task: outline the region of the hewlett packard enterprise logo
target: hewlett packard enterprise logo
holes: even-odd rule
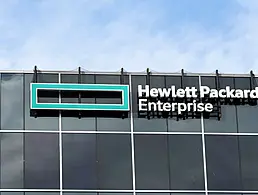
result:
[[[48,110],[84,110],[107,111],[130,111],[129,98],[129,85],[113,84],[76,84],[54,83],[31,83],[31,109],[39,110],[43,109]],[[251,90],[233,89],[228,86],[222,89],[212,89],[207,86],[202,86],[198,89],[194,87],[177,88],[174,86],[167,88],[152,88],[148,85],[138,85],[137,91],[138,107],[138,111],[143,111],[176,112],[179,114],[186,112],[212,112],[214,107],[212,100],[213,98],[222,99],[228,98],[233,99],[258,99],[258,87]],[[89,94],[90,98],[94,98],[94,91],[103,94],[117,94],[109,96],[112,99],[118,95],[122,102],[116,103],[66,103],[59,101],[58,103],[54,102],[39,102],[39,91],[45,91],[66,92],[68,91],[85,93]],[[179,101],[186,97],[192,101]],[[202,98],[208,98],[208,101],[202,102]]]
[[[40,109],[53,110],[90,110],[111,111],[129,111],[129,85],[100,84],[75,84],[53,83],[31,83],[30,89],[31,101],[31,109],[40,110]],[[102,93],[112,93],[112,92],[121,94],[121,103],[112,104],[90,103],[65,103],[61,102],[57,103],[44,103],[38,101],[39,97],[38,96],[40,90],[51,91],[71,91],[91,93],[95,91]]]
[[[232,89],[229,85],[221,89],[212,89],[207,86],[200,86],[200,90],[195,87],[176,88],[174,85],[168,88],[152,88],[148,85],[143,86],[138,84],[138,94],[139,102],[138,107],[139,111],[148,111],[173,112],[177,111],[180,115],[184,112],[212,112],[214,107],[212,103],[211,104],[212,99],[258,99],[258,86],[251,90],[249,89],[241,90],[243,89]],[[187,98],[193,101],[187,103],[183,102],[171,101],[171,99],[177,99]],[[208,98],[208,102],[199,101],[204,98]]]

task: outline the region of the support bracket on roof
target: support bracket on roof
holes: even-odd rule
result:
[[[78,84],[81,84],[82,83],[81,78],[81,67],[78,67]],[[81,92],[79,92],[78,101],[78,103],[81,103]],[[82,116],[82,112],[80,110],[78,113],[78,117],[80,120]]]
[[[254,88],[257,86],[256,83],[255,76],[252,70],[250,72],[250,90],[256,89]],[[249,105],[257,105],[257,100],[255,99],[251,99],[250,96],[248,101]]]
[[[254,90],[255,84],[254,74],[252,70],[250,72],[250,87],[251,91],[253,88]]]
[[[37,83],[38,81],[38,69],[36,65],[34,66],[33,75],[33,83]],[[37,111],[33,110],[35,111],[31,111],[31,114],[35,117],[33,118],[37,118],[38,114]]]
[[[38,70],[36,64],[34,67],[34,72],[33,70],[34,73],[33,78],[33,82],[36,83],[37,83],[38,79]]]
[[[124,84],[124,68],[121,68],[120,73],[120,84]],[[122,113],[122,119],[126,118],[125,117],[125,113]]]
[[[181,69],[181,88],[184,88],[184,83],[185,85],[184,81],[185,73],[184,74],[184,69]],[[185,113],[183,113],[181,117],[182,117],[183,120],[187,119],[186,118]],[[187,101],[187,99],[185,96],[183,100],[186,104]],[[177,115],[177,121],[178,121],[180,116],[179,115],[178,113]]]
[[[148,67],[146,70],[147,74],[146,75],[146,84],[150,86],[150,75],[151,73]],[[150,118],[150,112],[148,108],[147,109],[147,115],[148,121]],[[149,102],[149,98],[147,98],[147,106]]]
[[[218,96],[217,103],[217,119],[220,120],[221,116],[221,104],[220,99]],[[216,89],[219,90],[220,89],[220,85],[219,74],[218,70],[216,70],[216,79],[215,83],[216,85]]]
[[[124,68],[121,68],[120,74],[121,72],[120,77],[120,84],[124,84]]]
[[[184,75],[185,77],[184,69],[181,69],[181,87],[184,88]]]

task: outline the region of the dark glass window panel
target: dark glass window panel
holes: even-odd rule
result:
[[[212,76],[201,76],[201,85],[203,86],[207,86],[212,89],[216,89],[216,77]]]
[[[181,132],[200,132],[201,130],[201,123],[200,119],[192,119],[190,116],[188,119],[184,120],[181,119],[177,120],[176,117],[172,117],[174,118],[168,118],[168,131]],[[176,88],[176,89],[181,88],[182,88],[182,84],[181,80],[182,80],[181,76],[166,76],[166,88],[168,88],[175,84]],[[183,82],[184,80],[184,87],[196,87],[198,90],[199,88],[199,82],[198,77],[191,77],[185,76]]]
[[[120,74],[116,75],[103,75],[105,74],[101,75],[97,74],[96,77],[96,83],[101,84],[122,84],[121,80],[119,79],[121,79]],[[124,79],[123,84],[129,84],[129,77],[128,75],[124,75],[123,78]]]
[[[1,129],[23,129],[23,116],[24,112],[23,109],[24,104],[23,99],[23,75],[21,74],[3,74],[5,73],[1,74]]]
[[[96,192],[63,192],[64,195],[98,195],[98,193]]]
[[[168,131],[171,132],[200,132],[201,130],[201,120],[199,119],[195,119],[189,118],[184,120],[180,119],[178,120],[174,118],[169,118],[168,121]]]
[[[210,135],[206,135],[205,139],[206,149],[207,172],[208,182],[208,190],[241,190],[240,168],[239,161],[238,145],[237,136],[228,136],[224,135],[222,136]]]
[[[24,192],[0,192],[0,195],[24,195]]]
[[[136,189],[141,190],[169,190],[169,169],[168,152],[167,135],[134,135],[135,149],[135,163],[136,185]]]
[[[194,88],[199,89],[199,77],[197,76],[184,76],[183,80],[182,85],[184,88],[188,86],[189,87],[196,87]]]
[[[255,106],[245,105],[243,106],[237,106],[237,110],[238,126],[238,132],[241,133],[257,133],[258,131],[258,122],[257,118],[258,114],[258,106]]]
[[[233,77],[226,77],[220,76],[219,79],[219,85],[220,89],[222,89],[226,87],[226,86],[230,86],[231,88],[235,88],[234,79]]]
[[[168,131],[171,132],[200,132],[201,130],[200,126],[201,122],[200,119],[195,119],[189,118],[184,120],[180,119],[179,120],[175,119],[168,119]]]
[[[131,155],[132,157],[131,148],[131,142],[129,134],[97,134],[97,154],[98,166],[97,171],[98,169],[98,188],[101,190],[128,190],[132,189],[132,162]]]
[[[258,160],[258,155],[257,151],[258,145],[258,137],[256,136],[239,136],[240,149],[241,163],[242,178],[243,188],[242,190],[253,191],[257,191],[258,189],[257,182],[258,184],[258,166],[257,168]]]
[[[138,116],[138,85],[142,85],[144,88],[146,84],[146,76],[138,76],[134,75],[133,77],[132,75],[132,104],[133,108],[134,126],[134,131],[138,132],[153,131],[167,131],[167,127],[166,120],[161,118],[152,118],[149,120],[146,118],[142,118]],[[159,86],[163,86],[164,88],[164,77],[156,76],[151,76],[151,83],[154,85]]]
[[[100,193],[94,192],[83,192],[85,193],[77,192],[63,192],[63,194],[68,195],[133,195],[133,193],[118,193],[112,192],[114,193],[110,192],[98,192]]]
[[[205,193],[194,193],[190,192],[192,193],[170,193],[170,195],[205,195]]]
[[[155,192],[154,193],[152,192],[148,193],[150,192],[146,193],[136,193],[136,195],[172,195],[169,193]]]
[[[236,110],[236,107],[232,105],[221,105],[221,117],[219,121],[217,117],[211,117],[207,119],[204,119],[204,131],[207,132],[212,132],[223,133],[221,132],[233,133],[237,132]],[[211,88],[212,89],[216,89],[216,77],[210,77],[206,76],[208,77],[201,77],[202,81],[202,86],[207,86]],[[223,77],[219,77],[219,84],[218,89],[223,88],[227,86],[232,86],[230,87],[234,88],[234,83],[233,78]]]
[[[21,133],[2,133],[0,134],[1,138],[1,144],[0,149],[1,147],[1,172],[0,170],[1,176],[1,188],[6,189],[22,189],[23,187],[23,138],[23,134]]]
[[[63,192],[64,195],[98,195],[98,193],[96,192]]]
[[[205,193],[191,193],[193,192],[189,193],[170,193],[156,192],[147,192],[149,193],[146,192],[144,193],[136,193],[136,195],[150,195],[148,194],[153,195],[205,195]]]
[[[60,193],[58,192],[25,192],[25,194],[23,195],[60,195]]]
[[[130,118],[123,118],[125,119],[119,118],[97,118],[97,130],[100,131],[130,131]]]
[[[166,76],[165,79],[166,87],[168,87],[168,88],[172,86],[174,86],[177,88],[175,89],[181,88],[182,85],[181,80],[181,76]]]
[[[227,106],[221,105],[221,117],[219,121],[218,118],[214,117],[215,118],[204,119],[204,131],[207,132],[226,133],[236,133],[237,131],[237,122],[236,111],[236,107],[232,105]]]
[[[111,192],[107,193],[103,192],[105,193],[98,193],[98,195],[133,195],[133,193],[117,193],[113,192],[115,193],[109,193]]]
[[[155,192],[153,192],[155,193],[151,192],[147,192],[149,193],[136,193],[136,195],[172,195],[169,193]]]
[[[25,78],[25,92],[24,90],[25,96],[25,129],[32,130],[53,130],[58,129],[58,116],[55,117],[51,116],[43,116],[45,117],[40,116],[36,118],[32,116],[30,116],[30,83],[33,82],[33,74],[24,74]],[[38,82],[45,83],[58,83],[58,74],[39,74],[38,77]],[[53,103],[58,102],[58,97],[56,98],[44,98],[43,102],[49,102]]]
[[[134,131],[137,132],[144,132],[148,131],[155,132],[165,132],[167,127],[166,121],[163,119],[152,118],[149,120],[146,118],[137,118],[137,114],[135,114],[134,117]]]
[[[151,75],[150,78],[150,87],[153,88],[153,87],[156,88],[162,88],[166,87],[165,82],[166,78],[165,80],[165,76],[163,76]]]
[[[243,195],[245,194],[235,193],[209,193],[209,195]]]
[[[58,134],[50,133],[25,133],[25,189],[56,189],[60,188],[59,183],[60,170],[59,169],[60,164],[59,163],[59,149]]]
[[[235,79],[234,77],[235,83],[235,88],[238,89],[246,90],[251,89],[251,82],[250,77],[236,77]]]
[[[170,171],[170,188],[173,190],[204,190],[204,174],[202,148],[202,139],[201,135],[169,135],[169,149]]]
[[[62,138],[63,146],[63,189],[97,189],[97,185],[96,162],[96,134],[63,134]]]
[[[129,113],[124,119],[121,117],[98,117],[97,120],[97,130],[100,131],[130,131],[130,117]],[[96,75],[96,84],[122,84],[120,79],[121,79],[120,75]],[[121,98],[96,98],[96,103],[105,104],[121,103]],[[123,84],[125,84],[129,85],[129,77],[128,75],[124,75],[124,80]]]
[[[62,113],[62,130],[71,130],[80,131],[78,130],[87,131],[96,130],[96,118],[94,117],[87,116],[85,117],[79,118],[79,113],[75,113],[73,117],[69,116],[70,117],[65,116],[65,112],[63,115]],[[61,82],[64,83],[78,83],[78,75],[76,74],[70,75],[72,74],[62,74],[61,77]],[[94,75],[83,75],[85,74],[81,75],[81,83],[86,84],[94,84],[95,80],[95,79]],[[62,97],[62,102],[69,103],[78,103],[79,99],[75,97],[74,97],[64,96],[66,97]],[[87,98],[83,96],[81,98],[81,102],[84,103],[95,103],[95,98]]]

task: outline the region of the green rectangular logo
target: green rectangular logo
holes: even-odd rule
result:
[[[30,93],[31,109],[35,109],[58,110],[92,110],[113,111],[129,111],[129,85],[125,85],[103,84],[75,84],[53,83],[31,83],[30,89]],[[38,90],[42,90],[65,91],[97,91],[105,93],[106,92],[121,92],[122,96],[122,104],[104,104],[82,103],[42,103],[38,102]]]

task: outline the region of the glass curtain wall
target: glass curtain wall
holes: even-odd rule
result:
[[[174,84],[177,88],[189,86],[198,88],[202,85],[216,87],[216,76],[185,76],[183,81],[180,75],[151,75],[148,79],[147,75],[125,74],[123,83],[130,85],[132,92],[129,97],[132,103],[130,112],[126,118],[108,116],[102,117],[91,115],[80,118],[76,116],[70,117],[66,113],[50,116],[32,116],[30,110],[30,84],[35,79],[32,73],[0,73],[0,195],[56,195],[60,194],[73,195],[144,195],[150,194],[155,195],[194,194],[198,195],[211,194],[217,195],[224,194],[233,194],[258,193],[258,119],[258,106],[242,105],[221,105],[221,119],[213,118],[183,119],[156,117],[148,119],[140,116],[137,107],[137,86],[148,84],[152,87],[169,87]],[[120,74],[82,74],[81,83],[87,84],[121,84]],[[38,73],[37,83],[78,83],[78,74]],[[220,81],[220,87],[230,86],[233,88],[250,89],[250,77],[225,77],[221,74]],[[50,97],[40,97],[41,102],[78,102],[78,98],[56,94]],[[82,97],[80,101],[90,103],[110,103],[118,101],[114,99],[92,97]]]

